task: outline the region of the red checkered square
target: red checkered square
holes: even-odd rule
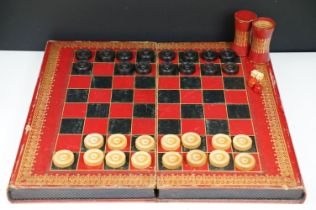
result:
[[[195,132],[199,134],[200,135],[204,135],[205,133],[205,124],[204,120],[186,119],[182,119],[181,123],[182,133],[191,132]]]
[[[65,103],[64,107],[63,116],[65,118],[85,118],[86,115],[87,105],[86,103]]]
[[[155,103],[155,90],[141,90],[137,89],[135,90],[134,91],[134,102],[137,103]]]
[[[230,134],[233,135],[241,134],[252,135],[254,134],[251,120],[229,120],[229,122]]]
[[[186,157],[187,153],[182,153],[183,159],[183,170],[186,171],[191,171],[198,170],[202,171],[200,170],[207,171],[208,169],[208,161],[206,161],[206,162],[203,166],[197,167],[190,166],[187,161]]]
[[[248,104],[247,95],[246,91],[242,90],[225,90],[225,95],[226,103],[233,104]]]
[[[102,170],[104,166],[104,163],[101,164],[97,166],[89,166],[84,163],[84,157],[83,159],[84,153],[80,153],[79,155],[77,169],[80,170]]]
[[[169,119],[179,119],[181,115],[181,111],[180,104],[159,104],[158,107],[158,118],[164,119],[162,118]]]
[[[154,134],[155,132],[155,119],[147,119],[141,118],[143,119],[133,119],[132,126],[132,133],[135,134],[142,134],[140,135],[147,134]]]
[[[129,135],[124,135],[127,139],[127,143],[125,148],[124,148],[120,150],[126,152],[131,151],[131,136]],[[112,148],[111,150],[107,144],[106,143],[105,150],[107,152],[113,151],[112,150]],[[110,136],[107,136],[107,140],[109,137]]]
[[[99,89],[90,89],[89,98],[89,102],[99,103],[104,102],[110,102],[111,100],[111,90]]]
[[[198,104],[202,103],[202,91],[200,90],[182,90],[180,91],[181,97],[181,103],[185,103],[187,104],[194,103],[192,104],[200,103]]]
[[[216,150],[212,145],[212,137],[214,136],[207,136],[207,152],[211,152],[215,150]],[[232,148],[231,147],[226,150],[225,151],[229,153],[233,152],[232,151]]]
[[[167,76],[165,77],[159,77],[158,86],[159,89],[179,89],[180,87],[180,81],[179,77],[175,76]]]
[[[56,146],[55,150],[57,151],[59,150],[66,149],[74,152],[78,152],[80,151],[82,136],[80,135],[72,135],[68,134],[66,135],[60,134],[58,137]]]
[[[161,139],[163,136],[164,135],[159,135],[158,138],[158,152],[162,153],[166,152],[170,152],[168,151],[163,149],[161,145]],[[176,150],[173,151],[180,152],[181,152],[181,146]],[[179,136],[180,140],[181,142],[181,136]]]
[[[205,89],[222,89],[224,88],[223,83],[222,77],[217,77],[213,76],[215,77],[202,76],[202,88]]]
[[[93,68],[93,75],[96,76],[112,76],[114,72],[114,64],[112,63],[94,63]]]
[[[133,114],[133,104],[131,103],[112,103],[110,106],[110,118],[131,118]]]
[[[204,104],[204,112],[205,118],[210,119],[227,119],[227,112],[226,105],[224,104]]]
[[[108,119],[101,119],[91,118],[87,118],[86,120],[85,118],[84,129],[84,134],[87,134],[95,132],[99,133],[104,134],[107,132],[108,126]]]
[[[71,76],[69,81],[68,88],[81,88],[86,89],[90,87],[91,81],[91,77],[89,76]]]
[[[134,86],[134,77],[132,76],[114,76],[113,79],[113,88],[120,89],[132,89]]]
[[[150,166],[148,168],[144,169],[138,169],[133,167],[132,163],[131,158],[135,152],[132,152],[130,158],[130,164],[131,162],[130,166],[130,170],[134,170],[138,171],[136,170],[140,171],[138,170],[145,171],[154,171],[155,167],[155,161],[156,163],[155,158],[155,153],[153,152],[149,152],[149,153],[151,157],[151,161],[152,161]]]

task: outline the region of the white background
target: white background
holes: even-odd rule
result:
[[[47,210],[59,208],[61,209],[72,208],[77,210],[84,209],[123,209],[133,210],[148,209],[152,210],[165,208],[172,209],[178,208],[183,210],[192,209],[214,209],[218,210],[233,209],[254,210],[267,209],[271,210],[276,209],[280,210],[284,209],[288,210],[295,209],[316,209],[316,137],[315,133],[316,129],[316,53],[275,53],[271,54],[275,73],[279,88],[282,101],[292,137],[293,142],[307,192],[307,198],[304,204],[260,204],[229,203],[225,202],[221,203],[154,203],[132,202],[56,202],[11,204],[7,199],[6,194],[6,190],[19,144],[21,135],[39,72],[43,54],[43,52],[0,51],[0,89],[1,93],[0,106],[0,210],[19,209]]]

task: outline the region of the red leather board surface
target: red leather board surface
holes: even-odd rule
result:
[[[95,62],[96,50],[110,48],[116,51],[120,49],[132,50],[134,57],[131,62],[136,63],[136,53],[141,48],[153,48],[157,54],[163,49],[174,49],[178,54],[173,62],[179,65],[181,52],[187,49],[193,49],[200,53],[204,49],[222,50],[230,47],[230,43],[221,42],[215,43],[162,43],[140,42],[68,42],[50,41],[47,45],[42,67],[26,123],[12,176],[8,189],[51,188],[101,187],[108,188],[170,189],[177,188],[217,188],[270,189],[304,189],[275,80],[271,63],[258,65],[249,62],[246,56],[237,61],[240,71],[235,75],[228,75],[221,71],[220,75],[213,76],[201,74],[201,66],[206,62],[200,58],[196,63],[196,72],[190,76],[181,74],[164,76],[159,74],[159,65],[162,61],[157,58],[152,64],[152,73],[145,75],[119,75],[115,73],[116,59],[112,62]],[[211,143],[212,136],[217,133],[226,133],[232,137],[238,134],[246,134],[252,137],[255,143],[249,152],[256,160],[256,166],[250,171],[240,171],[234,166],[233,159],[240,152],[232,148],[227,149],[233,162],[226,168],[214,168],[208,163],[201,167],[195,168],[188,165],[185,158],[188,151],[182,147],[178,150],[184,158],[183,166],[176,170],[166,170],[161,163],[161,157],[165,151],[161,148],[160,139],[164,134],[173,133],[179,135],[191,131],[202,135],[202,144],[200,148],[208,154],[213,150]],[[102,133],[106,140],[111,133],[124,133],[128,140],[127,147],[123,150],[127,156],[127,163],[121,168],[114,170],[103,164],[96,167],[86,166],[83,161],[83,155],[86,150],[83,145],[83,137],[92,132]],[[138,150],[135,147],[135,137],[144,134],[152,135],[156,139],[157,147],[150,153],[153,161],[149,168],[141,170],[133,168],[130,162],[131,155]],[[90,61],[94,64],[91,73],[87,75],[79,75],[72,73],[72,65],[76,60],[74,55],[75,51],[82,48],[89,48],[93,55]],[[61,149],[68,149],[75,153],[75,163],[69,168],[60,170],[52,165],[52,154]],[[252,69],[257,69],[266,75],[262,83],[263,89],[261,94],[256,93],[246,85]],[[219,58],[213,62],[222,68],[223,64]],[[165,94],[175,93],[175,97],[162,97]],[[97,105],[102,107],[102,113],[93,108]],[[102,149],[106,153],[110,151],[106,144]]]

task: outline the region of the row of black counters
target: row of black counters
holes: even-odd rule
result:
[[[120,61],[130,61],[133,57],[133,55],[132,51],[128,50],[120,50],[115,53],[115,51],[111,49],[105,49],[101,50],[96,51],[96,61],[99,62],[113,62],[115,58],[115,57]],[[137,51],[137,62],[147,62],[154,63],[155,61],[155,54],[154,50],[147,48]],[[91,50],[87,49],[80,49],[75,52],[75,56],[78,61],[84,61],[89,60],[92,58],[92,54]]]
[[[196,69],[196,65],[194,63],[186,62],[182,63],[178,66],[179,65],[169,62],[164,62],[166,63],[161,63],[159,66],[159,74],[162,75],[177,75],[179,72],[183,74],[187,75],[195,73]],[[220,69],[218,65],[212,63],[208,63],[206,64],[202,64],[201,66],[201,70],[203,75],[217,75],[220,73]]]
[[[132,75],[135,70],[138,74],[143,74],[143,75],[151,73],[152,69],[152,65],[148,62],[146,62],[142,61],[135,64],[131,63],[127,61],[124,61],[117,63],[115,69],[115,74],[122,75]]]
[[[155,61],[155,52],[151,49],[142,49],[137,52],[137,59],[138,63],[135,65],[129,62],[133,57],[133,52],[126,50],[121,50],[116,53],[111,49],[97,50],[96,57],[96,61],[107,62],[114,61],[115,56],[120,61],[117,65],[116,70],[117,74],[128,75],[133,74],[134,69],[138,74],[147,74],[152,71],[152,67],[150,63]],[[180,72],[187,75],[195,73],[196,69],[195,64],[198,60],[198,52],[191,50],[187,50],[183,52],[180,52],[180,65],[178,66],[170,62],[176,58],[176,53],[171,50],[162,50],[159,54],[159,58],[165,63],[159,64],[159,71],[161,75],[174,75]],[[238,65],[233,61],[237,58],[237,54],[233,51],[228,49],[226,50],[222,50],[219,54],[215,51],[211,50],[206,50],[200,53],[200,57],[208,62],[202,66],[201,70],[206,75],[217,75],[219,70],[214,63],[209,63],[220,57],[223,62],[224,60],[223,71],[227,74],[237,74],[239,70]],[[93,65],[87,60],[91,59],[92,55],[91,51],[87,49],[81,49],[76,51],[76,57],[79,61],[73,65],[73,72],[76,74],[90,74]]]
[[[220,58],[223,63],[228,62],[236,62],[238,58],[237,54],[233,50],[229,49],[226,49],[219,52],[219,53],[213,50],[205,50],[200,53],[200,57],[207,62],[212,62],[216,60],[218,58]],[[179,52],[179,62],[181,63],[188,62],[197,63],[198,61],[199,56],[197,51],[191,50],[186,50],[182,52]],[[160,52],[159,53],[159,58],[164,62],[169,62],[173,61],[176,57],[176,53],[172,50],[167,49]]]
[[[123,61],[116,64],[116,73],[120,75],[132,75],[134,70],[140,74],[149,74],[152,70],[152,65],[148,62],[139,62],[135,65],[127,61]],[[189,74],[193,74],[196,70],[195,64],[191,62],[185,62],[180,64],[179,66],[170,62],[166,62],[159,65],[159,73],[162,75],[177,75],[178,71],[182,73],[187,75]],[[91,62],[87,61],[79,61],[73,64],[73,74],[90,74],[93,66]],[[201,64],[201,70],[204,75],[218,75],[220,70],[216,64],[212,63]],[[223,72],[230,75],[237,74],[239,70],[239,66],[235,63],[231,62],[228,62],[223,65]]]
[[[102,50],[98,50],[96,53],[96,61],[105,62],[110,62],[114,61],[115,55],[119,61],[130,61],[133,57],[133,53],[128,50],[120,50],[115,54],[114,50],[110,49],[106,49]],[[212,50],[205,50],[201,52],[200,57],[206,61],[211,62],[215,60],[219,57],[221,58],[222,62],[235,62],[238,57],[234,50],[229,49],[225,49],[218,53]],[[151,49],[145,48],[137,51],[137,62],[146,62],[155,63],[155,52]],[[198,57],[199,57],[197,52],[193,50],[186,50],[179,53],[180,63],[187,62],[191,62],[195,63],[198,62]],[[159,54],[160,59],[165,62],[170,62],[174,60],[176,56],[175,51],[171,50],[162,50]],[[88,60],[92,58],[92,52],[88,49],[80,49],[75,52],[76,59],[80,61],[84,60]]]
[[[117,52],[117,58],[120,62],[117,65],[117,73],[121,75],[128,75],[133,74],[134,70],[135,71],[139,74],[149,74],[152,70],[151,62],[152,63],[156,62],[155,61],[155,52],[151,49],[146,48],[138,51],[137,52],[137,63],[133,64],[129,62],[133,57],[133,53],[131,51],[125,50],[121,50]]]
[[[139,74],[143,74],[143,75],[151,73],[152,69],[152,66],[150,62],[148,61],[141,61],[135,64],[133,64],[127,61],[122,61],[124,62],[119,62],[117,65],[117,73],[121,75],[129,75],[133,74],[134,70]]]
[[[178,65],[170,62],[166,62],[159,65],[159,74],[162,75],[177,75],[179,72],[186,75],[194,74],[196,70],[196,67],[194,63],[185,62]],[[220,75],[220,73],[221,69],[219,64],[209,63],[204,63],[206,64],[201,64],[201,69],[202,75]],[[225,73],[231,75],[237,74],[239,71],[239,67],[236,63],[230,62],[228,62],[222,65],[223,71]]]
[[[235,63],[239,61],[239,57],[237,56],[236,52],[230,49],[225,49],[217,53],[216,51],[210,50],[206,50],[201,53],[201,56],[207,63],[202,66],[201,71],[205,73],[203,74],[210,75],[216,75],[218,74],[220,70],[215,64],[211,63],[209,63],[219,58],[220,58],[223,63],[223,72],[227,74],[232,75],[237,74],[239,71],[239,66]]]

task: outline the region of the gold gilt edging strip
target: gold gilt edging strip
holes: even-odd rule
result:
[[[235,175],[237,174],[229,175],[203,174],[195,175],[196,174],[171,174],[167,175],[162,175],[157,177],[157,185],[159,189],[166,188],[173,188],[171,187],[180,188],[191,188],[195,186],[207,188],[215,187],[213,188],[232,187],[239,187],[246,186],[257,187],[255,186],[278,187],[283,186],[287,187],[292,182],[289,177],[262,175]]]
[[[180,43],[175,42],[171,42],[169,43],[157,43],[158,49],[158,50],[169,49],[191,49],[195,50],[202,49],[210,49],[208,48],[216,49],[229,48],[231,47],[231,43],[229,42],[192,42],[194,43],[186,42],[178,42]]]
[[[37,152],[40,141],[40,138],[42,134],[42,128],[45,122],[46,117],[45,117],[47,109],[54,80],[55,76],[55,71],[59,60],[58,59],[59,47],[56,45],[52,45],[50,49],[49,56],[47,60],[45,71],[42,76],[42,80],[40,82],[36,99],[36,103],[34,107],[34,110],[31,122],[29,126],[30,128],[28,135],[21,162],[16,181],[16,184],[19,185],[26,184],[32,175],[33,166]]]
[[[49,186],[53,185],[58,186],[70,186],[79,185],[86,186],[90,185],[117,186],[154,186],[156,179],[154,175],[119,175],[115,174],[99,175],[101,174],[93,175],[89,174],[83,175],[32,175],[33,165],[35,161],[45,119],[56,71],[59,61],[58,57],[60,49],[63,47],[71,48],[78,47],[89,47],[138,48],[151,47],[160,49],[173,48],[190,48],[194,49],[221,48],[227,48],[231,46],[231,43],[224,42],[210,43],[166,43],[138,42],[54,42],[51,46],[48,58],[39,88],[30,129],[22,158],[15,185],[28,186],[26,185],[38,186],[45,185]],[[157,183],[159,187],[174,186],[187,186],[198,185],[208,187],[215,185],[238,185],[243,186],[248,185],[257,186],[261,185],[278,186],[297,186],[293,171],[286,148],[286,145],[277,111],[272,88],[268,78],[267,66],[263,65],[257,68],[263,71],[265,75],[263,94],[263,99],[265,106],[271,132],[272,140],[281,174],[281,176],[255,175],[225,175],[203,174],[199,175],[191,174],[190,175],[178,174],[165,175],[157,177]]]
[[[256,69],[264,73],[264,79],[262,83],[264,89],[262,95],[266,115],[269,125],[271,140],[274,146],[276,153],[277,162],[279,167],[281,176],[288,176],[292,178],[294,183],[296,183],[293,170],[288,152],[282,127],[279,117],[278,112],[277,105],[275,99],[272,85],[272,81],[270,81],[270,76],[266,65],[255,65]]]

